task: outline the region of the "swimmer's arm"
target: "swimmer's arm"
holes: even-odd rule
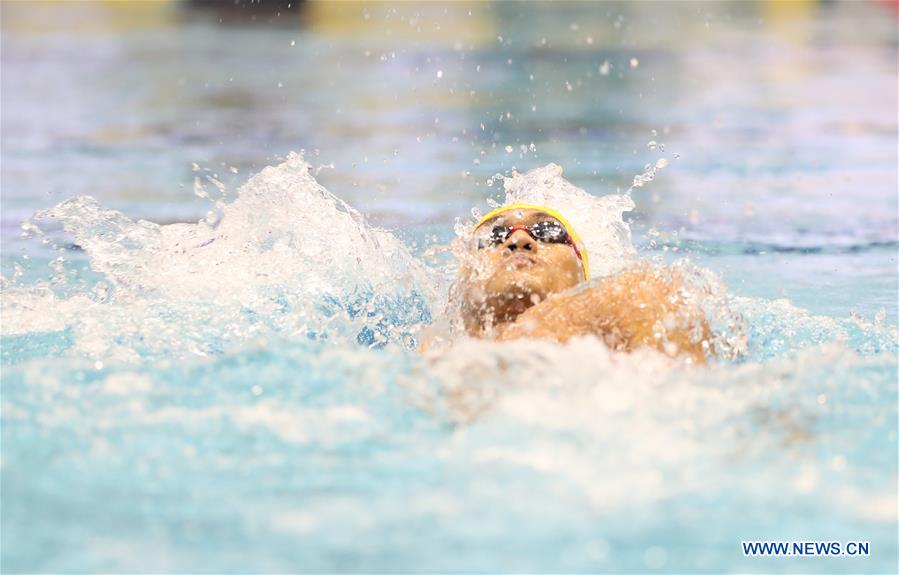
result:
[[[542,338],[563,342],[574,336],[592,334],[602,339],[612,349],[629,351],[641,347],[653,347],[670,355],[685,354],[698,363],[706,363],[701,341],[709,337],[708,323],[700,310],[689,305],[681,295],[679,281],[650,270],[633,270],[603,279],[593,286],[578,292],[554,296],[522,313],[515,322],[506,326],[500,331],[499,339]],[[691,332],[696,324],[703,331],[700,341],[692,341]],[[656,337],[662,330],[666,338]],[[669,344],[666,349],[665,338]]]

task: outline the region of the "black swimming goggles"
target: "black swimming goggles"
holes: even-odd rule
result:
[[[528,226],[514,226],[494,225],[488,236],[478,239],[478,248],[495,247],[503,243],[516,231],[520,230],[524,231],[537,241],[544,243],[572,245],[577,253],[577,248],[568,232],[561,223],[549,220],[544,220]]]

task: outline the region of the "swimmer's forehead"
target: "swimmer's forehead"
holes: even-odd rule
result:
[[[480,227],[488,227],[498,225],[512,226],[517,225],[522,225],[526,226],[543,221],[558,221],[555,217],[541,210],[533,208],[516,208],[508,211],[503,212],[484,222]]]

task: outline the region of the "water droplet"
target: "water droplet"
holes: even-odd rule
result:
[[[637,68],[639,65],[639,60],[636,58],[631,58],[630,61],[630,67],[633,68]]]
[[[599,73],[604,76],[608,76],[610,69],[610,64],[607,59],[600,65],[599,69]]]
[[[193,187],[193,191],[196,196],[200,198],[208,198],[208,193],[199,178],[200,177],[195,177]]]
[[[442,78],[443,74],[443,72],[442,70],[438,70],[436,74],[436,75],[438,79]]]

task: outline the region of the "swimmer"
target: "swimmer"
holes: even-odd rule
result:
[[[628,351],[649,346],[673,357],[681,357],[688,363],[704,364],[711,341],[709,322],[684,285],[684,279],[675,268],[643,264],[589,283],[589,257],[575,230],[561,214],[549,208],[526,204],[513,204],[490,212],[479,221],[472,232],[454,289],[454,297],[458,299],[464,329],[470,337],[502,341],[524,338],[546,339],[562,343],[573,337],[592,335],[602,340],[611,350]]]

